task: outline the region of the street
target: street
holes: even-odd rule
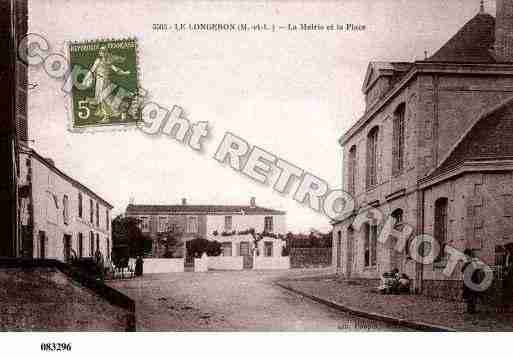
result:
[[[124,293],[136,301],[137,331],[360,331],[383,331],[406,330],[380,322],[357,317],[324,306],[274,285],[273,280],[301,275],[317,275],[319,271],[292,271],[225,271],[201,273],[192,272],[148,275],[131,280],[109,282],[108,284]]]

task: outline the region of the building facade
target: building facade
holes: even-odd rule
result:
[[[170,231],[178,234],[179,238],[178,248],[174,248],[173,257],[186,257],[186,242],[196,238],[202,238],[212,241],[217,241],[222,243],[222,256],[244,256],[248,266],[254,255],[269,257],[281,257],[283,247],[285,243],[281,238],[286,232],[286,213],[281,211],[256,206],[255,199],[252,198],[249,205],[244,206],[216,205],[188,205],[184,198],[181,205],[145,205],[129,204],[126,210],[126,216],[139,219],[142,232],[150,236],[154,243],[152,256],[159,257],[165,255],[158,247],[159,237]],[[255,234],[260,234],[261,239],[255,244],[254,236],[249,232],[253,229]]]
[[[482,3],[479,13],[432,56],[417,62],[370,62],[363,86],[366,103],[365,113],[340,139],[344,157],[343,174],[344,189],[355,199],[356,209],[351,215],[333,223],[333,261],[344,276],[374,279],[379,278],[382,273],[396,268],[414,278],[414,289],[435,295],[458,297],[462,277],[458,269],[449,276],[442,274],[449,256],[444,249],[447,245],[460,250],[469,249],[490,266],[501,265],[505,244],[512,242],[513,222],[511,215],[513,188],[512,164],[513,108],[513,38],[513,0],[497,0],[497,18],[486,12]],[[407,224],[414,229],[412,235],[428,234],[434,237],[442,250],[433,264],[422,265],[414,262],[407,251],[399,252],[394,250],[397,238],[390,237],[384,245],[377,240],[382,226],[369,223],[356,230],[353,221],[365,208],[377,208],[386,217],[394,218],[398,232]]]
[[[104,199],[79,182],[64,173],[56,167],[51,159],[45,158],[30,148],[21,145],[19,149],[20,163],[19,185],[20,201],[20,222],[23,256],[35,258],[51,258],[67,262],[74,256],[78,258],[93,257],[99,252],[105,260],[109,260],[112,246],[111,239],[111,211],[113,206]]]

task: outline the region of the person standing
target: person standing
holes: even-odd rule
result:
[[[466,281],[463,279],[463,299],[465,300],[467,307],[467,313],[471,314],[475,314],[477,312],[476,307],[478,297],[478,293],[474,289],[467,285]],[[472,282],[478,284],[479,282],[478,273],[479,269],[475,268],[472,251],[469,249],[465,249],[464,253],[466,257],[466,261],[463,266],[461,270],[465,279],[465,275],[466,270],[472,270],[471,278]]]

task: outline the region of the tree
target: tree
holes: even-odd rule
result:
[[[222,246],[220,242],[216,241],[210,241],[203,238],[198,237],[187,242],[187,252],[189,257],[200,258],[205,252],[209,256],[219,256],[222,251]]]
[[[152,243],[151,239],[144,235],[139,228],[140,220],[135,218],[125,217],[119,214],[112,222],[113,260],[123,266],[124,262],[128,262],[128,258],[131,257],[143,256],[149,252],[151,253]]]

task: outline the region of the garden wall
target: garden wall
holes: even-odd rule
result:
[[[254,265],[253,269],[259,270],[272,269],[277,269],[275,270],[284,269],[290,269],[290,257],[271,257],[255,256],[254,259]]]
[[[179,258],[145,258],[143,265],[143,274],[161,273],[184,272],[184,258]]]
[[[331,266],[332,260],[332,248],[290,248],[289,254],[290,258],[291,267],[294,268],[322,267],[327,267]]]
[[[216,257],[208,257],[208,270],[243,270],[243,256],[218,256]]]

